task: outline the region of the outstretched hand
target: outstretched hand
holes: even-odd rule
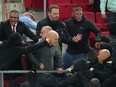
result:
[[[82,34],[78,34],[72,38],[73,42],[77,42],[81,40],[82,38]]]

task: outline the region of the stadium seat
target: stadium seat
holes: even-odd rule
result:
[[[22,55],[21,60],[23,69],[26,70],[28,68],[26,55]]]
[[[27,8],[31,7],[32,1],[33,0],[23,0],[24,2],[24,7]]]
[[[90,44],[90,46],[94,48],[95,46],[95,39],[96,37],[94,33],[92,32],[90,32],[89,40]]]
[[[101,12],[96,12],[95,15],[96,23],[107,23],[107,20],[102,18],[101,16]],[[108,13],[107,12],[107,14],[108,14]]]
[[[83,10],[84,11],[88,11],[92,12],[93,10],[93,5],[89,3],[89,0],[73,0],[71,1],[73,5],[74,4],[78,6],[81,6]]]
[[[109,27],[107,23],[95,23],[96,27],[102,31],[109,31]]]
[[[102,31],[102,36],[109,36],[110,34],[110,32],[108,31]]]
[[[85,11],[92,12],[93,10],[93,5],[87,4],[81,4],[80,6],[82,7],[83,11]]]
[[[106,24],[102,24],[104,29],[104,31],[109,31],[109,28],[108,23],[104,23]]]
[[[75,5],[71,4],[63,5],[65,4],[58,4],[60,11],[60,18],[58,18],[62,21],[66,20],[67,18],[71,17],[72,13],[72,10]]]
[[[51,4],[71,4],[71,0],[47,0],[47,4],[48,8]]]
[[[32,0],[32,3],[31,8],[36,9],[42,9],[44,7],[43,4],[44,6],[43,1],[45,0]],[[28,1],[29,0],[27,0],[27,1]]]
[[[9,80],[4,80],[4,87],[9,87]]]
[[[21,83],[25,81],[25,77],[24,76],[20,76],[18,77],[13,81],[15,81],[19,83]]]
[[[102,31],[109,31],[109,27],[108,24],[107,19],[103,19],[101,15],[101,12],[96,12],[95,15],[95,19],[97,24],[101,24],[102,27],[101,28]],[[108,12],[107,13],[108,15]],[[105,32],[105,34],[106,34],[106,33]]]
[[[101,23],[95,23],[96,27],[100,30],[102,31],[102,27],[103,27]]]
[[[94,12],[84,12],[85,16],[93,22],[95,23],[95,17]]]
[[[72,4],[78,4],[76,5],[85,4],[89,4],[89,0],[71,0]]]

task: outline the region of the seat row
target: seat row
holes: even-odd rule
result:
[[[92,7],[93,7],[89,2],[89,0],[46,0],[47,9],[51,4],[63,4],[67,5],[70,4],[74,4],[80,6],[85,10],[88,11],[92,11]],[[30,7],[34,9],[39,9],[44,8],[44,0],[23,0],[24,2],[25,9],[26,8],[30,8]]]

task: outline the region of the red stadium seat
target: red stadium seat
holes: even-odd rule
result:
[[[72,4],[78,4],[76,5],[85,4],[89,4],[89,0],[72,0]]]
[[[109,27],[108,24],[107,19],[103,19],[101,15],[101,12],[96,12],[95,15],[96,23],[99,24],[97,23],[101,24],[102,28],[100,29],[103,31],[109,31]],[[108,12],[107,13],[108,15]]]
[[[93,5],[87,4],[81,4],[80,6],[82,7],[83,11],[92,12],[93,10]]]
[[[92,12],[93,10],[93,4],[92,6],[89,2],[89,0],[72,0],[72,4],[74,4],[78,6],[81,6],[83,10],[84,11],[88,11]]]
[[[19,83],[21,83],[25,81],[25,77],[24,76],[20,76],[18,77],[13,81],[15,81]]]
[[[71,0],[47,0],[47,3],[48,7],[52,4],[71,4]]]
[[[105,31],[109,31],[109,28],[108,23],[104,23],[106,24],[103,24],[103,27]]]
[[[43,6],[43,1],[45,0],[32,0],[32,3],[31,8],[36,9],[41,9],[45,6]],[[29,0],[27,0],[27,1],[28,1]]]
[[[27,62],[26,55],[22,55],[22,56],[21,60],[23,69],[26,70],[28,67]]]
[[[95,23],[96,27],[100,30],[101,30],[101,32],[103,27],[101,23]]]
[[[109,31],[109,27],[107,23],[95,23],[95,24],[99,30],[100,29],[102,31]]]
[[[96,19],[96,23],[107,23],[107,20],[102,18],[101,16],[101,12],[96,12],[95,15]]]
[[[93,22],[95,23],[95,17],[94,12],[84,12],[85,16]]]
[[[103,31],[102,34],[102,36],[109,36],[110,34],[110,32],[108,31]]]
[[[24,2],[24,7],[27,8],[31,7],[32,1],[33,0],[23,0]]]
[[[9,80],[4,80],[4,87],[9,87]]]
[[[58,18],[62,21],[63,21],[68,18],[71,17],[72,13],[71,15],[72,11],[72,10],[75,5],[71,4],[64,5],[62,4],[58,4],[60,11],[60,18]]]
[[[95,39],[96,37],[94,33],[92,32],[91,31],[89,38],[90,46],[94,48],[95,46]]]

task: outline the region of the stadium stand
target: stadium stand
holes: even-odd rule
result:
[[[109,35],[110,33],[109,34],[109,29],[108,25],[107,20],[102,19],[101,16],[101,12],[95,12],[97,13],[92,12],[93,8],[93,4],[92,6],[89,2],[89,0],[46,0],[47,1],[46,6],[47,4],[47,7],[52,4],[57,4],[59,6],[60,10],[60,20],[63,21],[68,18],[71,17],[72,9],[75,6],[81,6],[83,9],[84,13],[88,19],[89,19],[93,22],[94,22],[98,29],[100,29],[102,31],[102,35],[105,36]],[[24,12],[25,11],[22,5],[24,5],[25,8],[32,8],[33,10],[42,9],[45,7],[43,5],[44,1],[44,0],[21,0],[25,2],[23,4],[21,3],[13,3],[13,2],[9,4],[8,2],[7,4],[7,0],[4,0],[6,4],[8,12],[10,10],[8,9],[13,9],[13,8],[20,11],[20,12]],[[24,55],[22,55],[22,59],[21,57],[23,69],[26,70],[28,68],[26,56]],[[96,37],[91,31],[90,36],[90,44],[94,49],[95,45],[95,39]],[[19,77],[15,79],[15,81],[20,82],[24,81],[24,77]],[[9,87],[9,80],[5,80],[4,83],[4,87]],[[0,10],[2,10],[2,6],[0,3]],[[1,14],[3,12],[1,11],[0,11]],[[0,16],[2,19],[1,15]],[[1,0],[0,2],[1,4]],[[108,15],[108,12],[107,13]]]
[[[58,18],[62,21],[63,21],[69,18],[69,16],[70,18],[72,14],[72,10],[75,5],[71,4],[66,4],[68,5],[62,4],[58,4],[58,5],[60,9],[59,8],[60,12],[60,18]]]
[[[94,23],[95,23],[95,17],[94,12],[84,12],[85,16],[89,19]]]

